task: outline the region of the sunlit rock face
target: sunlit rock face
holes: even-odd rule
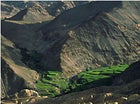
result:
[[[46,9],[40,5],[36,3],[37,4],[35,4],[32,6],[28,8],[22,10],[15,15],[8,19],[10,20],[23,21],[31,23],[34,23],[39,22],[52,20],[54,17],[50,15]]]
[[[49,14],[50,15],[54,17],[58,15],[68,9],[73,8],[77,6],[82,5],[88,3],[88,1],[81,1],[83,2],[75,1],[31,1],[25,0],[23,1],[16,1],[18,2],[10,1],[11,2],[7,1],[2,1],[1,4],[1,11],[2,15],[1,18],[8,18],[13,16],[19,12],[19,11],[29,8],[33,6],[38,5],[47,10]]]

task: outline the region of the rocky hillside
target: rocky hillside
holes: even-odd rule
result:
[[[13,42],[21,48],[25,48],[28,50],[35,50],[43,55],[42,62],[44,65],[51,69],[56,69],[56,70],[60,69],[69,77],[79,72],[88,68],[94,68],[102,66],[118,64],[123,63],[131,63],[138,60],[140,56],[139,45],[140,45],[139,38],[140,40],[139,31],[140,33],[139,26],[139,8],[140,2],[92,2],[87,4],[76,7],[68,10],[59,15],[55,19],[48,23],[47,22],[29,25],[15,21],[7,21],[9,20],[2,21],[2,33],[5,37]],[[79,12],[82,10],[84,12]]]
[[[4,98],[11,94],[13,94],[19,91],[25,87],[24,79],[21,78],[15,74],[13,70],[12,71],[7,63],[6,65],[6,63],[2,58],[2,67],[3,65],[2,70],[2,76],[1,74],[2,80],[2,98]],[[16,88],[15,86],[16,84]]]
[[[5,95],[13,93],[23,88],[36,89],[35,83],[39,78],[39,74],[41,78],[45,72],[49,70],[54,70],[61,71],[65,77],[69,78],[84,70],[89,69],[95,69],[99,67],[108,66],[125,63],[129,64],[136,61],[140,59],[140,18],[140,2],[135,1],[135,2],[94,2],[86,3],[88,2],[40,2],[31,2],[33,1],[25,2],[8,2],[2,1],[2,11],[6,11],[7,15],[13,16],[9,19],[11,20],[5,19],[1,21],[2,37],[2,55],[1,53],[2,61],[2,68],[3,72],[2,75],[3,87]],[[12,82],[21,85],[21,86],[14,90],[14,85],[10,83],[13,77],[16,79]],[[20,11],[17,15],[17,11]],[[4,16],[3,12],[1,16]],[[134,82],[134,86],[135,84],[138,82]],[[8,92],[12,90],[13,92]],[[10,73],[10,77],[8,73]]]
[[[66,10],[77,6],[82,5],[86,3],[88,3],[88,1],[79,2],[77,1],[20,1],[16,2],[12,1],[8,2],[10,1],[3,1],[2,0],[1,5],[2,18],[6,18],[4,17],[8,18],[13,16],[19,12],[19,11],[29,8],[33,6],[38,5],[47,10],[50,15],[55,17],[56,16],[60,14],[62,12]]]
[[[2,82],[2,84],[3,88],[2,86],[2,91],[4,91],[2,97],[3,98],[15,93],[19,91],[24,88],[29,88],[33,89],[37,88],[35,86],[35,81],[38,80],[39,76],[37,72],[36,71],[31,69],[22,62],[22,58],[23,56],[21,54],[20,49],[16,48],[15,47],[14,43],[13,43],[5,38],[4,36],[0,37],[2,38],[1,55],[2,59],[2,64],[1,62],[2,68],[2,72],[1,74],[3,84]]]
[[[140,13],[138,12],[140,8],[139,9],[140,2],[93,2],[88,4],[71,9],[66,11],[49,23],[41,28],[41,30],[43,33],[45,40],[49,42],[47,46],[46,53],[44,59],[45,63],[50,67],[58,68],[59,65],[62,68],[64,73],[71,75],[90,67],[93,68],[102,66],[118,64],[123,63],[130,63],[135,61],[140,58],[140,47],[139,49],[140,43],[139,41],[140,37],[139,35],[140,31],[139,22]],[[83,10],[85,12],[79,12]],[[56,48],[59,47],[60,49]],[[50,45],[51,42],[51,47]]]
[[[46,9],[41,6],[38,4],[34,4],[34,5],[30,7],[20,11],[20,12],[13,16],[13,17],[7,19],[13,20],[22,21],[33,22],[31,23],[46,21],[52,20],[54,17],[50,15],[49,14]]]

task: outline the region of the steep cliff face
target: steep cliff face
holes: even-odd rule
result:
[[[42,27],[42,31],[44,35],[45,39],[51,43],[51,47],[46,50],[46,57],[50,57],[46,62],[47,65],[51,67],[52,65],[57,68],[58,65],[63,69],[64,73],[71,75],[90,67],[92,68],[109,65],[134,62],[140,58],[140,47],[139,49],[140,44],[139,40],[140,38],[139,34],[140,34],[139,20],[140,14],[138,11],[140,10],[139,6],[140,4],[139,2],[95,2],[75,8],[74,8],[65,12],[60,15],[50,23]],[[58,46],[58,42],[62,42],[61,47],[61,51],[55,50],[58,49],[53,47],[60,47],[60,43]],[[84,10],[88,13],[83,12],[79,15],[80,10]],[[60,60],[58,64],[56,60]],[[47,53],[50,52],[50,54]],[[55,64],[52,63],[55,62]]]

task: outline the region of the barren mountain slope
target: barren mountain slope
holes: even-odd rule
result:
[[[1,2],[1,6],[2,18],[8,17],[6,18],[14,16],[16,14],[20,11],[31,7],[35,5],[39,5],[46,9],[51,16],[56,16],[60,14],[62,12],[66,10],[77,6],[82,5],[86,3],[88,3],[88,1],[79,2],[77,1],[16,1],[18,2],[12,1],[3,1]]]
[[[22,48],[24,48],[28,50],[41,50],[38,52],[40,52],[44,51],[44,47],[46,43],[45,42],[43,39],[42,34],[43,33],[35,31],[44,23],[28,24],[26,24],[20,21],[4,20],[6,21],[2,21],[1,23],[2,25],[1,29],[2,27],[2,33],[4,37],[5,37],[16,45]],[[45,22],[44,22],[45,24],[47,23]]]
[[[2,2],[1,3],[1,17],[2,19],[7,17],[7,18],[12,16],[16,14],[18,11],[19,13],[19,9],[18,9],[14,7],[12,7]]]
[[[2,51],[1,55],[2,59],[2,73],[3,89],[1,90],[5,90],[3,97],[7,95],[10,95],[16,93],[18,91],[19,91],[24,88],[35,88],[35,85],[34,84],[37,79],[38,81],[39,76],[37,72],[31,69],[22,62],[22,58],[23,56],[21,55],[21,51],[17,48],[15,48],[15,46],[12,42],[8,40],[3,36],[1,37],[2,39],[2,47],[1,51]]]
[[[55,2],[49,4],[44,2],[25,2],[30,4],[29,8],[19,12],[19,14],[15,15],[12,20],[5,20],[7,19],[1,21],[2,28],[2,55],[1,53],[2,61],[2,80],[4,83],[2,84],[4,91],[5,95],[14,93],[24,88],[35,88],[34,84],[39,78],[39,73],[35,72],[38,71],[42,74],[41,71],[53,70],[62,71],[67,78],[71,77],[84,70],[89,69],[94,69],[98,67],[126,63],[124,64],[131,63],[140,59],[140,6],[140,2],[92,2],[87,4],[75,2]],[[133,92],[137,92],[139,88],[139,80],[126,85],[118,86],[103,87],[95,89],[95,93],[97,90],[97,95],[94,96],[100,99],[94,101],[102,104],[106,91],[110,92],[115,94],[115,99],[119,99],[116,101],[124,104],[123,96],[129,96],[125,93]],[[92,90],[89,90],[84,93],[82,92],[78,94],[74,93],[69,96],[69,95],[52,99],[43,99],[43,103],[47,101],[49,104],[56,103],[65,104],[77,102],[83,102],[82,94],[88,95],[90,91],[93,94]],[[134,100],[139,98],[139,94],[138,96],[137,93],[131,93],[130,98],[130,102]],[[57,16],[52,21],[48,21],[42,22],[42,19],[47,20],[49,15]],[[17,82],[20,85],[14,90],[12,90]],[[26,5],[20,8],[16,3],[17,8],[23,9]],[[44,8],[45,6],[47,10],[47,14]],[[118,87],[122,90],[117,91]],[[31,5],[35,3],[36,7]],[[20,15],[24,13],[27,15]],[[68,103],[66,100],[63,99],[68,99]],[[45,15],[41,15],[44,13],[45,11]],[[23,22],[28,20],[29,22]],[[31,20],[33,23],[29,23]],[[128,71],[130,75],[133,75]],[[86,102],[86,99],[83,101]],[[16,8],[15,6],[12,8]],[[36,21],[39,23],[35,23]],[[125,76],[128,74],[124,74]],[[73,99],[76,97],[77,99]]]
[[[48,67],[56,68],[61,67],[64,73],[71,75],[76,73],[87,68],[92,68],[109,65],[124,63],[130,63],[135,61],[140,58],[140,41],[139,43],[140,37],[140,29],[139,25],[140,21],[140,12],[139,14],[140,6],[140,2],[94,2],[92,3],[74,8],[65,12],[60,15],[55,19],[46,25],[41,28],[44,35],[45,39],[48,43],[46,53],[44,60]],[[79,12],[84,11],[85,12]]]
[[[43,54],[43,58],[42,63],[46,66],[51,69],[62,69],[63,72],[70,77],[70,76],[74,75],[79,72],[88,68],[94,68],[102,66],[117,64],[124,63],[130,63],[135,61],[139,59],[140,51],[140,44],[139,39],[140,41],[140,34],[139,36],[140,31],[139,27],[140,19],[139,7],[140,3],[138,2],[91,2],[91,3],[80,6],[66,11],[50,22],[48,23],[42,23],[34,24],[30,25],[21,23],[16,21],[2,21],[2,33],[5,37],[13,42],[18,46],[22,48],[26,48],[28,50],[35,50]]]
[[[12,17],[8,19],[13,20],[22,21],[20,20],[34,23],[37,22],[48,21],[53,19],[54,17],[50,15],[49,14],[47,11],[48,10],[44,10],[46,9],[40,5],[36,3],[37,4],[35,4],[32,6],[23,10],[22,10]]]

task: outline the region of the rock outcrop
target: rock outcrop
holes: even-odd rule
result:
[[[33,96],[38,97],[39,96],[38,92],[34,91],[35,90],[24,89],[22,90],[18,93],[18,97],[20,98],[24,97],[28,97]]]
[[[39,94],[37,94],[39,93],[33,90],[26,89],[22,89],[21,91],[14,93],[16,94],[10,95],[7,99],[3,99],[2,102],[2,104],[25,104],[30,101],[31,102],[33,102],[33,99],[36,98],[40,98]]]

